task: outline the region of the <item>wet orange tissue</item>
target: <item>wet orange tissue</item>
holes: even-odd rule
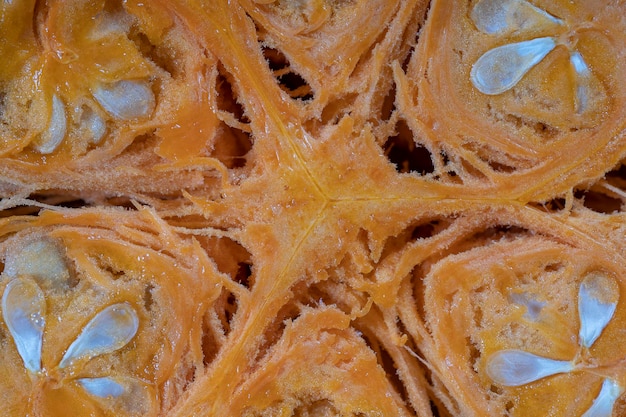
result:
[[[0,3],[0,390],[0,416],[343,417],[609,417],[626,415],[626,155],[626,3],[606,0],[292,0],[9,0]]]

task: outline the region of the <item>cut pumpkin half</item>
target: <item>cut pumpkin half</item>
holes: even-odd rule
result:
[[[437,417],[550,416],[606,417],[626,415],[626,296],[626,83],[626,4],[614,1],[473,0],[469,1],[407,0],[153,0],[16,0],[0,3],[0,331],[0,414],[8,416],[248,416]]]

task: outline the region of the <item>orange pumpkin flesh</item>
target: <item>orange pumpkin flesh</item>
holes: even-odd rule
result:
[[[626,410],[623,342],[626,317],[624,286],[625,112],[625,6],[615,2],[515,1],[326,1],[101,1],[13,1],[0,5],[0,88],[0,204],[1,312],[0,409],[2,415],[79,416],[545,416],[622,415]]]

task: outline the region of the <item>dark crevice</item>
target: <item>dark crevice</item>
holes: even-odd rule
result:
[[[626,180],[626,165],[622,164],[621,163],[618,167],[612,170],[606,174],[606,176],[607,180],[611,181],[612,179],[625,180]]]
[[[525,161],[515,159],[486,144],[477,142],[471,139],[464,139],[463,147],[477,156],[495,172],[509,174],[515,172],[517,169],[516,165],[524,164]]]
[[[74,199],[72,200],[63,202],[59,204],[58,205],[58,206],[68,208],[80,208],[88,206],[87,202],[85,200],[81,199]]]
[[[535,134],[547,140],[555,139],[559,134],[559,130],[555,127],[543,122],[526,118],[520,115],[510,114],[502,115],[498,113],[495,115],[495,119],[513,125],[518,130],[519,130],[525,127],[530,130]]]
[[[440,417],[440,415],[438,407],[433,401],[430,402],[431,410],[433,417]]]
[[[468,177],[476,179],[480,181],[486,181],[488,178],[486,173],[474,164],[469,160],[465,158],[461,158],[459,162],[460,167],[461,171],[465,175],[466,179]]]
[[[139,135],[135,137],[132,143],[126,148],[124,152],[128,154],[136,153],[137,154],[142,153],[148,149],[154,149],[161,139],[156,135],[156,130],[152,130],[152,131],[145,133]]]
[[[211,156],[217,159],[221,162],[228,168],[232,169],[244,167],[248,163],[247,155],[252,148],[253,144],[252,136],[248,132],[229,126],[222,122],[218,130],[219,132],[213,145]]]
[[[291,71],[278,76],[278,80],[283,90],[289,93],[291,97],[305,101],[312,99],[313,95],[311,94],[311,90],[306,81],[298,74]]]
[[[597,191],[589,190],[584,191],[580,190],[575,192],[574,197],[582,201],[585,207],[593,211],[604,214],[613,214],[621,211],[622,207],[622,200]]]
[[[220,309],[218,312],[222,323],[222,327],[224,331],[224,335],[228,335],[233,327],[233,321],[238,309],[238,301],[234,294],[226,290],[222,290],[222,293],[219,299],[219,302],[216,303],[216,308],[218,305]]]
[[[134,204],[132,200],[127,197],[119,197],[109,197],[104,201],[105,205],[108,205],[123,208],[127,210],[134,211],[138,211],[138,207]]]
[[[549,263],[544,266],[544,271],[547,273],[557,273],[562,271],[565,267],[564,263],[558,262],[551,262],[553,263]]]
[[[545,210],[549,212],[559,212],[565,209],[567,203],[565,198],[560,197],[556,197],[556,198],[550,200],[542,203],[540,206]]]
[[[87,207],[91,205],[85,200],[75,195],[50,190],[49,192],[43,192],[32,194],[28,197],[31,200],[47,205],[68,208],[78,208]]]
[[[391,88],[388,92],[384,99],[381,107],[380,116],[380,120],[385,121],[389,120],[396,109],[395,103],[396,95],[396,87],[394,83]]]
[[[415,306],[419,317],[425,317],[426,313],[425,308],[426,303],[424,298],[425,296],[425,292],[424,277],[427,276],[429,268],[424,266],[424,265],[415,265],[409,275],[412,292],[413,299],[415,300]]]
[[[396,170],[400,173],[418,173],[422,175],[433,173],[435,169],[431,152],[424,146],[417,144],[414,140],[414,136],[408,125],[403,121],[399,121],[396,127],[397,134],[389,138],[383,146],[385,154],[390,161],[395,164]]]
[[[254,362],[257,364],[261,363],[266,356],[271,352],[272,348],[282,337],[288,322],[294,322],[300,315],[301,311],[299,306],[295,303],[288,303],[283,306],[272,321],[267,327],[264,333],[262,342],[257,352],[257,355]]]
[[[516,171],[516,168],[512,166],[500,162],[489,160],[486,161],[493,171],[501,173],[512,173]]]
[[[148,284],[144,290],[143,299],[144,306],[147,311],[151,311],[152,308],[154,304],[153,292],[155,288],[153,284]]]
[[[558,129],[552,126],[547,125],[546,123],[541,122],[537,122],[532,125],[533,129],[537,135],[542,136],[547,139],[551,139],[557,136],[558,134]]]
[[[289,64],[286,57],[281,52],[276,49],[267,46],[263,46],[262,49],[263,55],[266,60],[271,71],[273,72],[283,70],[289,67]]]
[[[302,306],[315,309],[320,307],[320,305],[334,305],[343,311],[349,311],[344,304],[342,304],[340,299],[332,296],[332,291],[336,284],[328,281],[320,282],[308,286],[304,283],[297,284],[294,288],[294,293],[298,293],[298,301]]]
[[[240,122],[245,124],[249,123],[249,119],[245,114],[245,110],[238,100],[238,96],[233,86],[234,81],[223,66],[222,64],[218,64],[218,75],[216,81],[217,105],[219,109],[232,114]]]
[[[304,404],[297,407],[293,410],[293,417],[314,416],[336,416],[340,415],[339,410],[334,406],[332,402],[326,399],[320,400],[314,400],[308,404]]]
[[[512,225],[499,225],[490,227],[481,232],[471,236],[468,241],[475,241],[480,242],[486,239],[492,241],[497,241],[505,237],[525,236],[529,234],[528,230],[524,228]]]
[[[206,251],[209,256],[214,260],[219,271],[227,275],[234,281],[249,289],[253,288],[254,282],[253,267],[250,253],[240,244],[234,240],[226,237],[216,238],[218,237],[206,237],[198,236],[197,239]]]
[[[308,101],[314,98],[313,92],[306,80],[292,68],[288,60],[283,53],[276,49],[268,46],[262,45],[263,54],[268,64],[269,68],[273,74],[282,90],[289,94],[291,98],[301,101]]]
[[[428,15],[430,7],[430,1],[427,6],[423,11],[423,15],[415,17],[414,21],[416,22],[416,26],[410,26],[405,30],[411,30],[411,33],[415,33],[410,47],[401,65],[401,67],[404,73],[407,73],[410,62],[416,52],[416,46],[418,45],[421,35],[423,27],[423,23]],[[410,34],[407,36],[411,36]]]
[[[496,225],[498,226],[489,227],[468,236],[464,239],[459,241],[448,249],[448,253],[453,254],[465,252],[474,248],[487,246],[493,243],[498,242],[503,240],[512,241],[519,238],[523,238],[528,236],[533,233],[524,228],[512,225]]]
[[[384,42],[385,39],[389,31],[389,27],[385,26],[377,36],[373,43],[368,47],[367,51],[360,56],[358,61],[355,65],[350,77],[355,79],[365,72],[370,71],[371,62],[376,52]]]
[[[18,207],[14,207],[4,210],[0,211],[0,219],[8,217],[17,216],[37,216],[42,209],[40,207],[30,206],[20,206]]]
[[[126,276],[126,272],[123,270],[118,268],[113,265],[111,265],[105,257],[101,255],[97,255],[99,256],[94,260],[100,269],[108,274],[113,280],[117,280]]]
[[[409,64],[413,55],[415,52],[415,47],[411,47],[409,50],[409,51],[402,63],[401,66],[402,71],[406,74],[408,69]]]
[[[390,236],[385,242],[382,252],[382,259],[389,254],[395,253],[407,244],[418,241],[419,240],[431,238],[449,226],[449,221],[438,219],[420,219],[412,223],[401,232],[395,236]]]
[[[216,335],[215,335],[210,322],[210,316],[205,316],[203,323],[203,332],[201,340],[201,347],[203,355],[203,365],[208,366],[215,358],[219,350],[219,345],[217,341]]]
[[[404,404],[411,404],[408,393],[404,384],[401,380],[398,374],[396,365],[394,360],[390,353],[386,350],[382,343],[375,339],[367,336],[367,331],[364,331],[362,337],[365,342],[376,355],[379,364],[383,369],[388,380],[398,393],[400,396]]]
[[[418,225],[414,227],[411,233],[411,241],[414,241],[422,239],[430,238],[436,234],[436,228],[441,222],[434,220],[428,223]]]
[[[0,91],[0,122],[5,123],[4,120],[4,116],[6,111],[7,101],[7,93],[3,91]]]
[[[443,174],[438,174],[433,177],[438,180],[443,178],[442,177],[446,178],[455,182],[460,182],[460,179],[456,171],[456,168],[453,167],[450,157],[445,150],[440,150],[438,156],[439,159],[444,171]]]
[[[477,363],[479,362],[481,355],[480,351],[470,338],[471,337],[466,337],[466,345],[468,349],[469,353],[469,361],[473,368],[474,368]],[[480,312],[479,317],[475,318],[476,319],[474,320],[479,322],[481,320],[482,312],[481,314]]]
[[[252,265],[248,262],[239,262],[237,272],[235,276],[235,281],[247,288],[251,288],[252,284]]]
[[[323,125],[335,124],[340,121],[343,116],[349,113],[352,108],[357,97],[355,94],[346,94],[346,95],[331,101],[324,108],[322,112],[320,120]]]
[[[228,168],[243,168],[247,163],[247,155],[252,148],[253,144],[253,138],[249,132],[227,124],[226,122],[222,122],[218,128],[218,134],[215,135],[211,156],[219,160]],[[219,74],[216,80],[217,100],[217,105],[220,110],[232,114],[235,120],[244,125],[250,124],[250,120],[245,113],[245,109],[238,100],[238,97],[232,83],[233,81],[221,64],[219,67]]]
[[[170,48],[166,48],[154,45],[142,31],[137,26],[133,26],[130,31],[129,35],[129,39],[134,42],[140,52],[157,66],[162,69],[173,77],[177,76],[180,71],[179,69],[180,63],[175,60],[171,55],[173,50]]]

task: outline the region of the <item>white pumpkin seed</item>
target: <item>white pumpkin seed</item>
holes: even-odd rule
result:
[[[550,36],[517,43],[507,44],[490,50],[480,57],[473,66],[470,73],[470,78],[474,86],[484,94],[493,95],[500,94],[514,87],[530,69],[540,62],[556,45],[555,40]]]
[[[10,280],[4,291],[2,299],[2,311],[4,320],[15,343],[18,351],[27,369],[35,373],[41,371],[41,358],[43,335],[45,324],[46,304],[43,292],[33,280],[25,278]]]
[[[584,279],[579,287],[578,304],[578,309],[580,321],[579,339],[582,346],[589,348],[595,342],[614,315],[619,297],[619,287],[615,280],[607,275],[600,273],[590,273]]]
[[[584,413],[582,417],[611,417],[613,413],[613,407],[616,400],[622,393],[625,390],[614,381],[606,378],[603,382],[600,392],[589,409]]]
[[[111,115],[119,119],[126,120],[147,117],[152,113],[155,107],[155,97],[153,92],[150,87],[146,82],[133,80],[122,80],[114,83],[100,86],[93,91],[93,95],[100,105]]]
[[[83,329],[81,333],[70,346],[63,357],[58,368],[64,368],[70,365],[78,359],[86,358],[90,359],[96,356],[116,351],[126,345],[135,335],[138,329],[139,323],[138,317],[134,309],[128,303],[119,303],[108,307],[97,314]]]
[[[80,378],[75,381],[100,404],[103,409],[107,411],[107,415],[131,415],[136,416],[153,415],[155,410],[154,404],[155,392],[151,386],[138,379],[125,376],[105,376],[107,377],[89,378]]]
[[[501,385],[508,386],[518,386],[533,382],[552,375],[568,372],[574,369],[573,364],[569,361],[559,361],[543,357],[519,350],[503,350],[495,353],[488,358],[486,371],[490,378],[495,382]]]
[[[65,106],[62,100],[55,95],[52,98],[52,108],[49,122],[45,131],[41,133],[38,139],[34,142],[34,146],[37,151],[42,154],[49,154],[56,150],[66,135],[67,125]]]
[[[576,112],[580,114],[586,110],[591,93],[590,89],[591,79],[591,71],[581,55],[578,51],[575,51],[570,54],[570,60],[577,76],[577,81],[575,99]]]
[[[109,377],[101,377],[99,378],[81,378],[77,380],[86,391],[95,396],[103,398],[118,397],[124,394],[125,390],[123,385]]]

